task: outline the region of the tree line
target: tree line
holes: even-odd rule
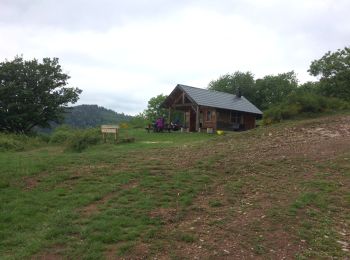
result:
[[[307,82],[303,84],[298,84],[297,76],[294,71],[283,73],[276,75],[268,75],[256,80],[251,72],[245,72],[237,71],[231,74],[226,74],[209,83],[208,89],[226,92],[235,94],[239,89],[244,96],[258,107],[265,110],[275,104],[281,103],[287,98],[296,93],[311,93],[317,95],[342,99],[346,101],[350,101],[350,48],[345,47],[334,52],[327,52],[321,59],[312,61],[308,72],[313,76],[321,78],[313,82]]]
[[[333,52],[327,52],[319,59],[311,62],[308,72],[313,76],[318,77],[318,79],[312,82],[307,82],[303,84],[299,84],[296,73],[291,71],[274,75],[267,75],[261,78],[255,79],[253,73],[249,71],[245,72],[238,71],[220,76],[219,78],[210,82],[207,89],[235,94],[239,92],[260,109],[264,111],[264,115],[266,122],[273,121],[278,121],[292,117],[301,113],[312,113],[323,112],[327,110],[337,110],[349,108],[350,96],[350,48],[346,47]],[[138,115],[140,121],[142,118],[151,120],[162,115],[166,112],[160,107],[161,103],[165,100],[166,96],[161,94],[149,100],[147,109],[142,113]]]

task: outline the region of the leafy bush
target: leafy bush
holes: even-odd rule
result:
[[[1,134],[0,137],[0,151],[19,151],[24,150],[24,144],[18,140],[17,140],[11,135]]]
[[[55,144],[63,144],[67,142],[74,134],[74,133],[76,130],[66,125],[62,125],[64,126],[57,127],[51,135],[50,139],[50,143]]]
[[[101,135],[99,129],[95,128],[91,129],[83,130],[76,130],[72,136],[68,139],[67,144],[67,150],[77,152],[81,152],[87,148],[88,146],[95,145],[101,142]]]
[[[36,147],[41,145],[45,142],[42,137],[38,136],[29,136],[22,134],[14,134],[0,133],[0,151],[21,151],[31,147]]]
[[[51,138],[49,134],[43,133],[39,133],[38,135],[37,133],[37,138],[43,142],[48,143],[50,142]]]
[[[299,92],[291,95],[283,102],[272,106],[264,112],[263,120],[263,124],[267,125],[268,124],[279,122],[282,120],[294,118],[298,116],[298,115],[307,114],[323,113],[324,112],[345,110],[350,108],[350,104],[348,102],[335,98],[326,97],[322,96],[312,93]]]
[[[141,128],[141,129],[146,127],[149,123],[149,119],[148,121],[142,114],[141,114],[134,116],[128,123],[130,126],[130,128]]]

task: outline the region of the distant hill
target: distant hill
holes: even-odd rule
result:
[[[119,122],[131,120],[133,117],[129,115],[125,115],[124,113],[118,113],[112,110],[96,105],[80,105],[76,106],[70,107],[65,115],[64,123],[73,127],[82,128],[99,126],[102,124],[118,124]]]
[[[77,106],[69,107],[66,112],[64,116],[64,120],[62,124],[68,125],[75,128],[86,128],[99,126],[103,124],[118,124],[121,122],[126,122],[131,120],[134,116],[126,115],[123,113],[118,113],[110,109],[105,108],[97,105],[79,105]],[[34,128],[34,131],[45,133],[49,133],[60,125],[55,123],[51,123],[51,128]]]

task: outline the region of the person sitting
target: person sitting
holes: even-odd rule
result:
[[[164,125],[163,124],[163,120],[160,118],[158,118],[156,122],[156,126],[157,132],[162,132],[163,130]]]

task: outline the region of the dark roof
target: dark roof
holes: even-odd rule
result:
[[[185,92],[188,96],[191,99],[198,105],[218,108],[239,111],[245,112],[262,115],[262,111],[261,111],[244,97],[243,96],[239,97],[235,95],[227,93],[204,89],[178,84],[175,89],[179,88]]]

